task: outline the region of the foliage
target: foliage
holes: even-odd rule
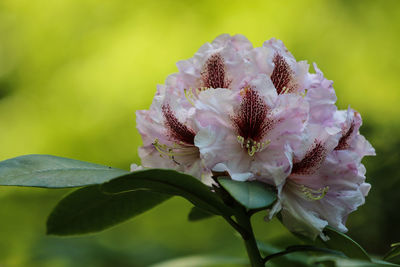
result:
[[[204,42],[223,32],[244,34],[259,45],[264,40],[273,36],[286,40],[286,45],[300,59],[308,58],[320,62],[319,67],[335,81],[334,86],[340,97],[341,108],[346,108],[350,103],[364,115],[363,132],[377,149],[378,157],[366,162],[369,180],[373,187],[368,197],[368,203],[348,219],[350,235],[373,254],[382,255],[390,248],[386,245],[400,240],[398,203],[400,144],[398,140],[400,106],[396,104],[399,99],[398,80],[399,61],[396,53],[399,39],[400,5],[398,1],[302,1],[255,1],[251,4],[241,1],[210,1],[186,2],[170,0],[157,2],[147,1],[49,1],[3,0],[0,5],[0,119],[1,123],[0,142],[2,160],[26,153],[49,153],[124,168],[132,162],[138,162],[136,149],[140,144],[133,117],[134,111],[148,107],[153,96],[156,83],[163,83],[166,75],[175,71],[173,64],[177,58],[187,58]],[[147,266],[155,262],[196,253],[205,254],[212,250],[219,254],[241,256],[244,252],[240,244],[217,216],[200,223],[188,224],[183,221],[191,205],[182,198],[174,198],[130,222],[97,235],[60,239],[45,236],[44,219],[56,201],[70,190],[16,189],[12,187],[0,187],[0,215],[1,219],[0,266],[125,266],[133,261],[135,266]],[[294,237],[274,219],[267,229],[262,219],[265,212],[259,212],[253,222],[257,232],[267,241],[281,248],[295,243]],[[188,238],[193,242],[189,248],[186,242]]]
[[[251,211],[256,212],[271,206],[276,199],[276,193],[261,183],[255,182],[233,182],[223,177],[216,178],[217,183],[222,187],[214,186],[214,192],[194,177],[168,169],[147,169],[124,174],[109,167],[96,165],[80,161],[45,155],[27,155],[0,162],[0,171],[5,177],[0,181],[0,185],[14,185],[32,187],[59,188],[66,187],[82,187],[62,199],[49,216],[47,223],[47,233],[58,235],[72,235],[98,232],[118,224],[145,212],[174,195],[180,196],[188,200],[195,206],[189,214],[189,220],[193,221],[203,219],[213,215],[222,216],[241,236],[245,243],[252,266],[263,266],[267,262],[275,258],[298,252],[316,252],[335,256],[335,258],[319,259],[315,261],[336,263],[336,259],[345,257],[363,260],[364,263],[371,262],[371,258],[360,245],[346,235],[330,227],[325,228],[324,232],[330,239],[322,244],[328,248],[318,246],[317,242],[313,245],[301,245],[291,246],[282,251],[271,253],[262,258],[259,251],[269,253],[268,246],[256,242],[250,221]],[[384,258],[389,259],[398,256],[398,244],[394,244],[392,249]],[[295,258],[293,260],[301,262],[303,258]],[[378,264],[391,264],[381,260]],[[266,201],[262,200],[263,196],[268,196]]]
[[[50,215],[47,222],[47,234],[56,235],[68,235],[85,234],[93,232],[98,232],[125,221],[150,209],[168,199],[170,196],[148,191],[134,191],[112,195],[103,193],[99,190],[99,186],[95,185],[82,188],[75,191],[63,198],[54,209]]]

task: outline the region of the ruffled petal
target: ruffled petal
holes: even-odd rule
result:
[[[334,116],[337,109],[335,104],[337,99],[333,86],[332,87],[333,82],[325,78],[323,74],[320,70],[315,63],[313,65],[316,72],[315,74],[308,74],[309,83],[307,92],[306,99],[310,104],[310,122],[329,126],[335,124]]]

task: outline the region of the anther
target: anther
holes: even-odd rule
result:
[[[201,87],[197,88],[194,89],[192,88],[186,89],[184,89],[184,93],[186,98],[191,105],[194,106],[195,106],[195,102],[198,98],[199,94],[204,91],[210,89],[205,87],[204,87]]]
[[[317,189],[317,190],[301,185],[300,188],[303,194],[310,200],[316,201],[324,198],[329,190],[329,186],[326,186],[322,188]]]
[[[250,156],[254,156],[255,154],[255,153],[263,151],[270,143],[272,141],[268,140],[267,140],[263,142],[259,142],[249,139],[245,140],[244,137],[240,136],[237,136],[237,140],[241,146],[242,148],[246,148],[249,155]]]

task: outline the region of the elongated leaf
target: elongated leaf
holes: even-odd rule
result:
[[[288,254],[280,256],[282,257],[277,257],[272,259],[264,266],[288,266],[305,267],[309,267],[308,261],[309,255],[299,252],[301,253]],[[257,241],[257,245],[262,255],[266,256],[278,253],[283,250],[266,243],[259,241]]]
[[[233,213],[231,209],[225,205],[217,195],[211,192],[209,188],[197,179],[189,175],[166,169],[147,169],[128,174],[108,182],[102,185],[102,190],[112,194],[141,189],[146,189],[162,193],[173,195],[178,195],[184,197],[195,205],[200,207],[211,213],[218,214],[225,214],[229,216]]]
[[[395,262],[400,262],[400,243],[395,243],[391,245],[391,248],[389,252],[387,253],[386,254],[383,259],[389,261],[393,261],[396,257],[397,259],[398,260]]]
[[[257,245],[260,251],[268,255],[267,259],[269,258],[268,262],[271,261],[278,266],[313,266],[322,263],[327,266],[341,267],[342,266],[356,266],[360,267],[373,266],[399,266],[399,265],[375,259],[369,260],[352,259],[348,258],[342,253],[339,251],[307,245],[291,246],[283,250],[277,248],[257,240]],[[305,252],[316,252],[321,255],[314,256],[304,253]]]
[[[260,182],[241,182],[222,177],[221,176],[218,180],[222,187],[237,201],[245,207],[249,209],[256,209],[265,208],[271,205],[276,199],[276,194],[274,190],[264,184]]]
[[[371,261],[365,260],[346,258],[327,255],[323,255],[325,256],[318,256],[310,257],[309,260],[309,264],[313,266],[320,266],[322,263],[322,266],[343,267],[343,266],[360,267],[379,267],[396,266],[400,266],[400,265],[395,264],[388,262],[387,262],[380,260],[372,259]]]
[[[248,266],[249,262],[247,258],[240,258],[229,256],[205,255],[195,255],[191,256],[187,256],[179,258],[172,259],[151,265],[150,267],[212,267],[210,266],[217,267],[225,266],[228,267],[239,267]]]
[[[113,178],[129,173],[123,170],[100,165],[71,159],[48,155],[25,155],[0,162],[0,185],[13,186],[43,187],[48,188],[57,188],[78,187],[87,185],[100,184],[105,182]]]
[[[377,259],[372,259],[371,262],[375,264],[377,265],[375,266],[384,266],[382,267],[391,266],[400,266],[398,263],[391,262]]]
[[[340,232],[333,228],[328,226],[324,229],[324,233],[329,237],[328,241],[324,242],[328,248],[336,250],[341,251],[347,256],[351,258],[360,259],[370,261],[371,259],[364,249],[355,241],[345,234]]]
[[[193,207],[188,215],[188,220],[191,221],[197,221],[209,218],[215,215],[213,214],[212,214],[199,208],[195,206],[196,207]]]
[[[157,205],[170,198],[170,196],[148,191],[133,191],[125,193],[113,195],[105,194],[100,191],[98,185],[94,185],[79,189],[73,192],[60,201],[49,216],[47,223],[47,234],[58,235],[71,235],[91,233],[101,231],[127,220],[149,210]]]
[[[329,255],[333,255],[342,257],[346,256],[342,252],[325,248],[323,248],[307,245],[303,245],[289,246],[284,250],[278,249],[270,245],[260,241],[257,241],[257,245],[260,251],[267,254],[266,261],[282,257],[287,259],[285,260],[290,260],[297,261],[302,263],[306,263],[310,255],[303,253],[298,252],[315,252]],[[291,255],[296,252],[295,256]]]
[[[323,233],[329,237],[329,241],[324,241],[320,238],[315,239],[317,240],[312,240],[307,237],[301,235],[297,233],[293,233],[294,235],[305,243],[317,247],[324,247],[335,250],[343,252],[347,257],[369,261],[371,261],[370,257],[367,253],[357,242],[352,239],[347,235],[329,226],[324,229]],[[278,214],[278,219],[282,222],[281,214]]]
[[[307,254],[301,251],[300,252],[294,253],[283,253],[278,257],[272,257],[271,262],[271,263],[265,265],[268,266],[272,265],[276,266],[288,266],[305,267],[309,267],[309,261],[310,255]],[[276,255],[278,253],[285,251],[281,249],[264,242],[261,241],[257,241],[257,245],[259,249],[260,253],[261,251],[264,256]]]

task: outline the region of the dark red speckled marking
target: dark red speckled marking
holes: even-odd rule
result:
[[[165,120],[165,124],[168,129],[168,133],[171,138],[177,141],[185,143],[185,144],[194,145],[195,132],[191,129],[182,123],[178,121],[169,104],[166,104],[162,106],[162,112]]]

